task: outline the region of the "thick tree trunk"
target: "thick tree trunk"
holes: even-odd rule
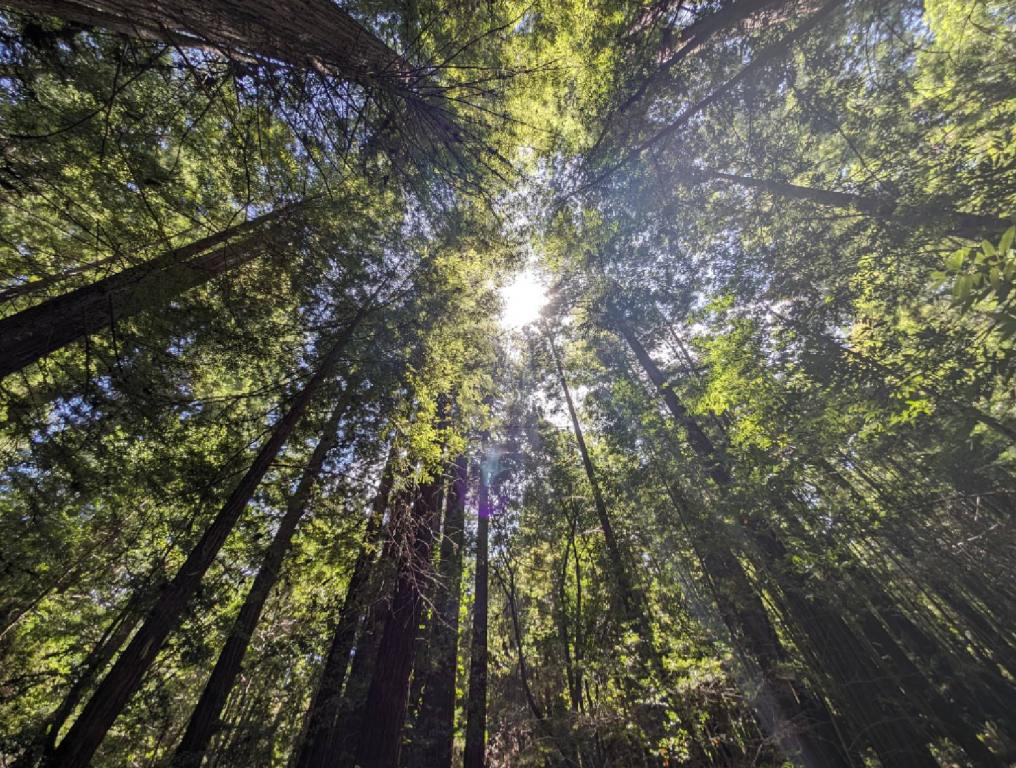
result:
[[[338,741],[336,730],[342,710],[342,689],[361,618],[368,602],[371,571],[375,556],[375,550],[393,485],[393,447],[384,468],[363,539],[349,581],[323,669],[307,713],[305,731],[293,768],[325,768],[334,762]]]
[[[425,676],[422,701],[414,729],[414,736],[409,762],[410,768],[450,768],[453,750],[456,670],[458,663],[458,634],[464,538],[464,514],[468,481],[468,460],[461,455],[453,465],[453,476],[442,533],[437,591],[430,635],[430,664]]]
[[[153,259],[27,309],[0,321],[0,379],[79,339],[145,310],[156,309],[178,295],[248,262],[264,251],[265,228],[276,229],[290,216],[307,204],[302,202],[286,206],[187,245],[167,252]]]
[[[438,522],[441,485],[438,481],[421,486],[405,535],[391,607],[378,651],[378,662],[375,667],[364,710],[364,722],[370,725],[361,731],[357,753],[357,765],[363,768],[398,768],[402,729],[405,721],[413,659],[413,649],[422,610],[424,585],[432,578],[430,558]]]
[[[489,519],[491,511],[490,494],[490,470],[484,457],[480,465],[474,599],[468,692],[466,711],[466,730],[463,768],[484,768],[486,744],[486,712],[488,649],[487,645],[489,573],[488,550]]]
[[[422,127],[445,143],[456,143],[461,137],[447,105],[441,101],[441,89],[427,77],[427,69],[417,70],[410,63],[331,0],[163,0],[148,2],[141,0],[8,0],[9,5],[36,13],[47,14],[141,38],[162,41],[173,46],[211,48],[228,57],[279,63],[358,83],[379,99],[396,100],[396,110],[412,113],[406,124],[412,131]]]
[[[295,491],[287,503],[287,510],[266,553],[262,564],[189,721],[187,728],[172,760],[174,768],[195,768],[199,766],[219,725],[223,707],[239,673],[247,649],[259,622],[264,605],[277,580],[284,557],[288,551],[298,524],[304,515],[328,453],[336,444],[338,427],[354,394],[348,387],[333,410],[310,457]]]
[[[809,187],[778,180],[762,179],[696,167],[678,167],[678,173],[694,180],[710,179],[728,182],[746,188],[757,189],[779,197],[806,201],[823,206],[853,210],[885,220],[891,220],[897,216],[897,203],[889,199],[855,193]],[[993,216],[960,212],[944,207],[928,206],[917,212],[916,221],[909,222],[916,225],[926,221],[939,222],[950,234],[969,239],[979,239],[998,236],[1011,224],[1007,221]]]
[[[333,372],[368,309],[359,310],[321,361],[316,372],[293,401],[285,415],[281,417],[246,473],[171,581],[165,586],[143,624],[85,706],[66,736],[57,747],[48,763],[59,768],[83,768],[89,764],[93,755],[117,717],[138,688],[169,635],[179,624],[187,604],[253,495],[257,487],[320,387]]]
[[[401,57],[336,4],[327,0],[248,0],[242,3],[235,0],[159,0],[155,2],[141,2],[137,0],[7,0],[9,5],[40,14],[51,15],[137,37],[163,41],[173,45],[215,48],[229,57],[238,54],[276,61],[303,68],[325,71],[372,87],[396,80],[405,67]]]

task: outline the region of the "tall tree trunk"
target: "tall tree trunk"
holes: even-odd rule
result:
[[[212,48],[226,56],[275,62],[355,82],[379,96],[393,98],[413,114],[415,121],[440,135],[443,141],[458,141],[460,136],[445,105],[439,102],[440,90],[394,50],[335,3],[328,0],[162,0],[157,3],[140,0],[9,0],[8,4],[32,12],[51,15],[137,37],[158,40],[174,46]]]
[[[843,748],[828,709],[798,682],[787,678],[783,667],[790,658],[779,639],[764,605],[735,554],[728,546],[726,534],[718,526],[706,523],[707,532],[698,547],[704,569],[716,583],[715,597],[721,614],[735,639],[759,667],[763,682],[757,706],[761,723],[771,734],[776,736],[789,755],[797,754],[806,766],[849,766],[852,762]],[[611,315],[612,325],[627,343],[650,379],[663,398],[672,416],[685,430],[689,443],[705,466],[707,472],[718,485],[726,488],[732,481],[730,474],[711,441],[667,383],[665,378],[628,325],[613,311]]]
[[[678,166],[678,173],[693,180],[711,179],[726,182],[747,188],[760,190],[779,197],[802,200],[823,206],[851,209],[885,220],[892,220],[897,214],[897,204],[894,200],[868,195],[809,187],[778,180],[754,178],[700,167]],[[909,212],[912,216],[917,213],[918,222],[929,220],[941,223],[950,234],[970,239],[979,239],[998,235],[1010,225],[1007,221],[993,216],[960,212],[949,208],[929,205],[917,212]]]
[[[845,621],[827,606],[818,604],[810,595],[811,591],[805,581],[788,562],[786,551],[776,534],[760,521],[749,518],[744,530],[762,557],[768,572],[776,577],[793,618],[807,635],[813,651],[823,659],[823,666],[837,683],[836,690],[848,699],[850,708],[882,760],[894,765],[930,768],[937,764],[927,748],[926,739],[890,688],[879,688],[877,669],[864,645]],[[613,310],[611,318],[613,326],[627,343],[650,379],[660,392],[673,417],[686,431],[689,443],[717,485],[727,488],[733,481],[725,459],[685,407],[620,313]]]
[[[486,744],[486,711],[488,652],[487,642],[489,570],[488,553],[489,518],[491,513],[490,492],[491,470],[484,455],[480,466],[474,596],[468,694],[466,709],[466,730],[463,768],[484,768]]]
[[[163,254],[153,259],[24,310],[0,321],[0,379],[79,339],[145,310],[156,309],[178,295],[248,262],[264,251],[265,228],[274,231],[289,217],[307,205],[304,201],[286,206]]]
[[[240,53],[308,69],[321,70],[371,86],[380,86],[404,74],[405,64],[399,55],[337,5],[326,0],[295,1],[237,0],[165,0],[155,3],[136,0],[9,0],[8,4],[31,12],[54,16],[132,36],[163,41],[171,45],[215,48],[228,57]]]
[[[409,762],[410,768],[450,768],[453,750],[456,670],[458,665],[458,634],[464,538],[464,514],[468,481],[468,461],[466,456],[460,456],[453,465],[453,475],[442,533],[435,613],[431,623],[430,642],[430,665],[425,677],[422,702],[414,729],[414,736]]]
[[[718,34],[729,31],[752,16],[772,7],[786,4],[786,0],[734,0],[702,15],[681,29],[675,38],[667,29],[661,42],[661,54],[668,50],[672,51],[658,66],[617,109],[618,114],[623,114],[634,104],[644,97],[649,88],[668,74],[671,70],[700,49],[712,38]]]
[[[677,119],[627,150],[622,156],[581,185],[579,191],[587,190],[601,183],[619,169],[641,157],[644,153],[670,139],[680,130],[685,127],[698,115],[714,104],[719,102],[729,94],[740,84],[772,64],[786,57],[797,43],[808,35],[836,10],[845,4],[845,0],[829,0],[813,11],[792,30],[781,39],[757,52],[751,60],[726,81],[702,98],[686,107]]]
[[[195,768],[199,766],[219,725],[223,707],[239,673],[247,649],[259,622],[264,605],[277,580],[282,562],[288,551],[298,524],[304,515],[328,453],[336,444],[338,427],[354,395],[350,383],[333,410],[310,457],[295,491],[288,501],[287,510],[267,551],[265,557],[190,719],[186,730],[171,763],[176,768]]]
[[[353,568],[322,672],[308,710],[304,735],[293,768],[327,768],[338,750],[336,729],[341,711],[342,690],[361,617],[368,603],[371,569],[378,537],[381,531],[393,484],[393,463],[396,450],[392,447],[385,465],[361,545]]]
[[[363,768],[397,768],[408,699],[413,660],[413,649],[423,605],[423,585],[432,578],[430,558],[439,514],[441,482],[431,482],[421,486],[405,535],[391,607],[379,648],[378,657],[364,709],[364,722],[370,725],[361,731],[357,753],[357,765]]]
[[[565,375],[560,356],[552,339],[547,338],[555,364],[559,381],[565,400],[584,471],[591,490],[598,519],[605,540],[609,561],[621,598],[621,605],[627,621],[632,622],[638,621],[642,613],[629,572],[625,565],[621,550],[613,528],[601,488],[585,441],[583,432]],[[644,642],[651,639],[647,636],[643,636]],[[640,630],[646,629],[640,625]]]
[[[143,624],[94,693],[50,759],[49,764],[61,768],[85,768],[115,720],[141,683],[170,633],[178,626],[187,605],[261,481],[306,410],[316,392],[335,370],[343,353],[368,310],[365,306],[358,311],[320,362],[316,372],[293,401],[285,415],[281,417],[249,468],[172,580],[165,586]]]
[[[64,725],[96,678],[127,641],[143,616],[139,595],[135,593],[108,628],[83,663],[79,673],[58,707],[41,726],[38,736],[30,747],[12,764],[14,768],[29,768],[52,754],[58,737]]]

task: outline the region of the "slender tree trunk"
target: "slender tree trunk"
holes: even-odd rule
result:
[[[345,596],[322,672],[308,710],[304,735],[293,768],[326,768],[333,760],[337,749],[338,737],[336,730],[341,712],[342,690],[361,617],[368,602],[371,571],[378,537],[381,531],[393,483],[393,463],[396,451],[392,447],[385,466],[360,548],[346,590]]]
[[[742,187],[761,190],[779,197],[801,200],[829,207],[851,209],[885,220],[892,220],[897,215],[897,203],[893,200],[868,195],[809,187],[782,181],[749,177],[706,168],[682,166],[677,169],[679,173],[692,179],[711,179],[728,182]],[[997,236],[1009,226],[1009,221],[992,216],[960,212],[945,207],[929,206],[919,212],[917,224],[929,220],[942,223],[950,234],[970,239]]]
[[[671,70],[700,49],[712,38],[718,34],[732,30],[744,21],[766,9],[786,4],[786,0],[736,0],[726,3],[717,9],[706,13],[681,29],[676,38],[668,31],[661,42],[661,54],[668,50],[672,52],[659,65],[620,106],[617,111],[621,115],[643,97],[652,85],[662,80]]]
[[[176,768],[195,768],[199,766],[219,725],[223,707],[240,671],[243,659],[258,624],[265,603],[278,578],[282,562],[288,551],[298,524],[304,515],[328,453],[337,443],[337,430],[354,394],[350,384],[334,408],[322,431],[321,436],[303,472],[297,488],[288,501],[287,509],[242,607],[190,719],[186,730],[171,763]]]
[[[264,251],[265,228],[274,231],[290,216],[304,207],[307,203],[301,202],[279,208],[269,213],[163,254],[153,259],[24,310],[0,321],[0,379],[79,339],[143,311],[158,308],[176,296],[250,261]]]
[[[464,514],[468,481],[468,459],[461,455],[453,465],[453,476],[442,534],[435,613],[430,634],[431,653],[430,664],[423,687],[423,697],[416,723],[409,765],[413,768],[450,768],[453,750],[456,673],[458,662],[458,634],[464,538]]]
[[[782,668],[789,658],[778,637],[763,603],[747,576],[742,565],[727,543],[727,536],[713,525],[707,525],[707,534],[699,547],[703,568],[716,582],[715,598],[722,616],[737,641],[759,667],[764,682],[757,704],[761,724],[781,742],[788,754],[798,754],[807,767],[848,766],[852,763],[840,744],[834,723],[825,705],[816,699],[797,682],[788,678]],[[690,445],[705,465],[707,473],[722,488],[733,482],[730,474],[711,441],[667,383],[664,376],[630,328],[614,311],[611,316],[613,326],[626,342],[663,398],[672,416],[685,430]]]
[[[137,594],[130,599],[85,660],[79,673],[61,703],[42,726],[35,742],[12,764],[14,768],[30,768],[41,760],[45,761],[52,753],[61,730],[97,676],[127,641],[143,616]]]
[[[585,474],[591,489],[597,515],[607,548],[610,565],[621,596],[622,607],[627,621],[637,621],[641,613],[633,584],[625,564],[613,527],[596,473],[584,437],[582,429],[566,379],[560,357],[553,340],[547,338],[555,364],[560,384],[566,403]],[[649,637],[644,635],[643,640],[650,641]]]
[[[776,577],[792,615],[807,635],[814,652],[823,659],[823,666],[838,684],[837,691],[848,698],[854,716],[883,761],[894,765],[932,768],[936,763],[927,748],[926,739],[895,695],[877,685],[879,673],[864,645],[849,625],[828,606],[820,605],[809,596],[811,591],[802,577],[788,564],[787,553],[776,534],[763,523],[748,518],[745,531],[763,559],[767,570]],[[658,388],[674,418],[687,431],[689,443],[716,483],[723,487],[730,486],[732,480],[726,461],[686,408],[625,321],[616,310],[612,317],[613,325],[626,341],[654,385]]]
[[[488,551],[489,518],[491,513],[490,492],[490,470],[484,456],[480,467],[474,598],[468,693],[466,709],[466,730],[463,768],[484,768],[486,744],[486,710],[488,651],[487,642],[489,570]]]
[[[440,483],[432,482],[421,486],[405,535],[391,607],[378,652],[378,658],[364,708],[364,722],[370,725],[361,731],[357,753],[357,765],[363,768],[397,768],[408,699],[413,659],[413,648],[423,606],[423,587],[431,577],[430,559],[439,513]]]
[[[85,768],[115,720],[141,683],[169,635],[179,624],[187,604],[253,495],[257,487],[320,387],[332,374],[368,309],[361,308],[320,362],[318,369],[276,424],[271,435],[260,450],[253,463],[171,581],[165,586],[143,624],[92,696],[53,754],[49,764],[61,768]]]
[[[806,37],[835,11],[844,5],[845,0],[829,0],[810,13],[792,30],[781,39],[761,50],[735,74],[707,95],[686,107],[677,119],[627,150],[618,161],[613,162],[582,185],[580,191],[589,189],[601,183],[620,168],[636,160],[649,150],[669,140],[698,115],[727,96],[740,84],[772,64],[786,57],[797,43]]]

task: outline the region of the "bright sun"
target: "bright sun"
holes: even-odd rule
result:
[[[535,321],[538,317],[547,300],[546,287],[534,270],[528,268],[515,275],[514,279],[500,290],[503,303],[503,308],[500,323],[505,329],[514,330],[521,328]]]

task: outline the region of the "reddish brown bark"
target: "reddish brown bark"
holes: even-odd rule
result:
[[[466,721],[465,747],[463,768],[484,768],[486,741],[486,707],[488,660],[488,648],[487,644],[489,571],[488,546],[489,520],[491,511],[489,466],[480,467],[474,598]]]
[[[342,690],[361,617],[367,604],[372,566],[375,559],[375,548],[391,493],[393,481],[393,449],[384,468],[361,546],[350,578],[325,662],[307,714],[304,737],[298,753],[294,768],[326,768],[335,762],[340,740],[337,730],[341,713]]]
[[[449,768],[451,764],[454,732],[455,686],[458,657],[458,635],[464,536],[464,514],[468,476],[468,464],[466,456],[460,456],[453,466],[453,477],[442,533],[435,613],[431,623],[430,640],[431,647],[430,662],[423,685],[423,698],[413,731],[413,741],[409,764],[413,768]]]

